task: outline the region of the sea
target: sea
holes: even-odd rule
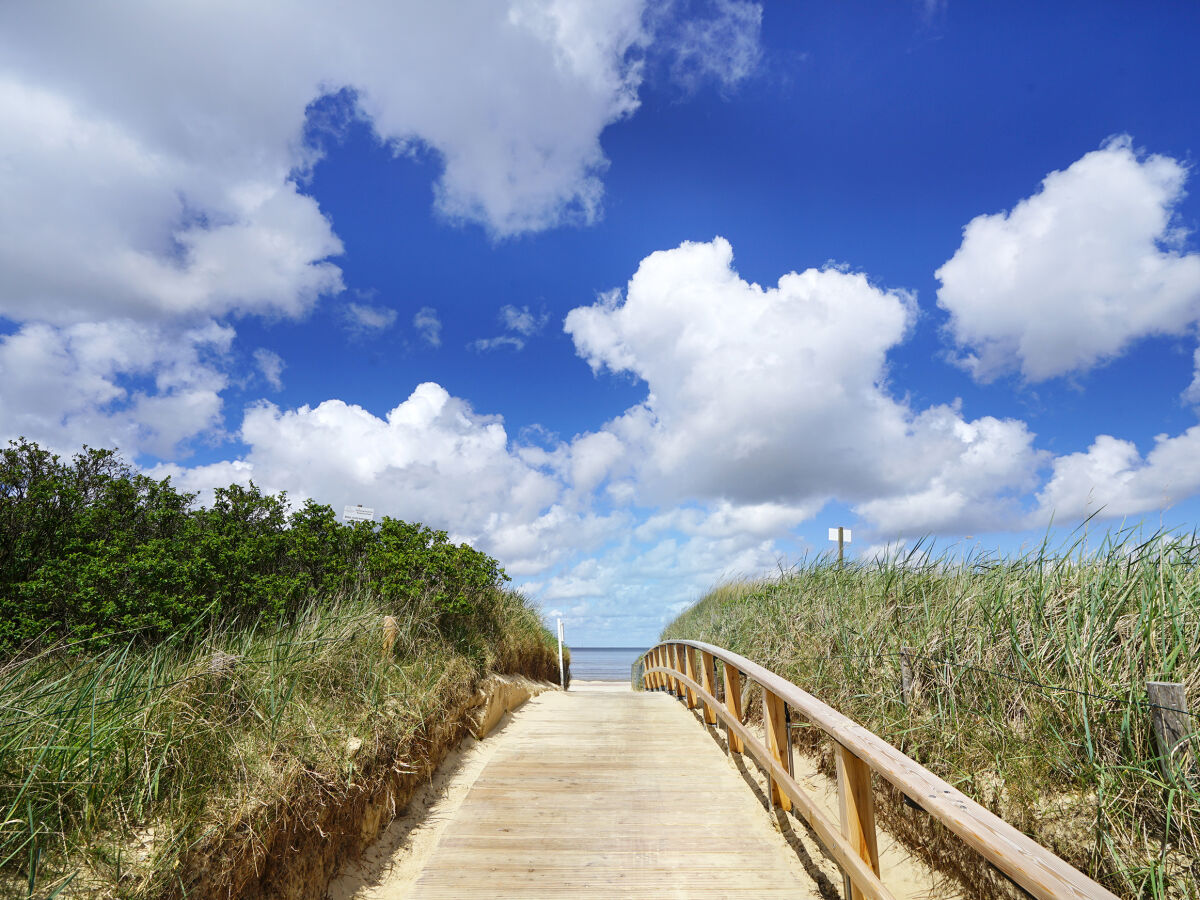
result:
[[[589,681],[616,681],[629,682],[631,677],[631,665],[648,648],[642,647],[582,647],[570,646],[570,671],[572,680]]]

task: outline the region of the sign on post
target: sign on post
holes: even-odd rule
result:
[[[851,529],[840,527],[829,528],[828,533],[828,540],[838,542],[838,559],[839,565],[843,562],[844,544],[851,542]]]
[[[365,507],[361,505],[348,505],[344,507],[343,516],[344,522],[350,523],[364,521],[374,521],[375,512],[373,508]]]

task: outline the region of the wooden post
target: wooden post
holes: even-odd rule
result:
[[[714,706],[716,702],[716,684],[714,658],[710,653],[701,651],[701,682],[705,690],[714,698],[710,701],[705,698],[704,705],[704,720],[707,725],[717,725],[718,719]]]
[[[727,663],[723,663],[725,698],[727,708],[732,716],[739,722],[743,720],[741,672]],[[740,753],[744,752],[744,741],[730,729],[727,733],[729,748],[731,752]]]
[[[650,655],[652,668],[661,665],[661,655],[660,648],[656,647],[652,650]],[[651,680],[650,689],[657,690],[661,685],[661,676],[658,672],[650,675]]]
[[[697,680],[697,676],[695,664],[695,653],[693,648],[682,645],[681,649],[683,653],[684,661],[684,674],[693,681]],[[695,708],[697,704],[695,691],[688,685],[685,690],[686,698],[686,704],[688,709]]]
[[[670,666],[673,671],[678,672],[682,672],[682,663],[679,645],[673,644],[668,646],[670,658]],[[673,692],[677,698],[682,698],[685,696],[682,684],[677,678],[672,678]]]
[[[381,655],[381,659],[386,660],[390,658],[399,632],[398,621],[392,616],[388,615],[383,618],[383,641]]]
[[[911,648],[902,647],[899,654],[901,677],[901,695],[902,701],[907,707],[914,702],[914,672],[912,664],[912,658],[916,654]]]
[[[1187,743],[1192,731],[1184,684],[1164,682],[1147,682],[1147,693],[1151,708],[1151,716],[1154,734],[1160,757],[1160,767],[1167,778],[1172,782],[1189,771],[1194,764],[1194,756]]]
[[[869,865],[877,876],[880,871],[879,864],[870,766],[840,744],[836,744],[836,763],[841,826],[842,833],[857,850],[861,859]],[[852,885],[847,895],[850,900],[858,900],[865,895]]]
[[[769,690],[763,686],[763,716],[769,751],[772,757],[786,770],[788,769],[788,757],[787,748],[789,739],[783,701]],[[772,806],[781,808],[786,812],[792,809],[792,800],[781,791],[773,776],[770,780]]]
[[[840,567],[843,564],[844,548],[844,528],[839,525],[837,538],[838,540],[838,563]]]

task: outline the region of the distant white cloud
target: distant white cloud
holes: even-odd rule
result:
[[[82,444],[119,449],[128,456],[146,453],[169,457],[185,451],[188,439],[219,430],[223,391],[228,383],[224,358],[233,339],[233,330],[211,322],[181,331],[125,320],[57,326],[39,323],[27,324],[11,335],[0,337],[0,433],[6,437],[22,435],[60,452],[75,452]]]
[[[365,335],[386,330],[394,325],[398,317],[398,313],[395,309],[382,306],[352,302],[345,305],[345,316],[348,327],[353,334]]]
[[[662,52],[668,55],[671,78],[678,85],[692,92],[708,81],[725,90],[733,89],[757,71],[763,55],[760,42],[763,12],[762,4],[740,0],[712,0],[706,3],[683,3],[689,14],[680,16],[677,7],[666,7],[675,17],[674,26],[665,26]]]
[[[507,333],[495,337],[475,340],[468,345],[471,349],[482,352],[508,347],[515,351],[520,351],[526,346],[527,339],[541,332],[549,320],[545,312],[535,313],[530,310],[529,306],[517,307],[513,305],[505,305],[500,310],[499,319]]]
[[[631,496],[648,507],[697,500],[753,507],[768,503],[793,512],[796,524],[831,497],[860,504],[860,511],[887,529],[939,528],[1018,512],[997,498],[1030,486],[1039,460],[1024,422],[986,418],[967,422],[953,407],[941,406],[918,412],[890,396],[883,387],[887,352],[904,338],[915,311],[911,295],[875,286],[862,274],[829,267],[785,274],[773,288],[745,282],[732,268],[732,247],[722,238],[652,254],[643,261],[624,294],[603,295],[595,305],[571,310],[565,322],[579,353],[595,370],[632,373],[647,383],[647,399],[603,427],[623,448],[606,474],[613,499]]]
[[[959,362],[979,380],[988,381],[1015,369],[1030,382],[1087,370],[1120,354],[1133,342],[1148,335],[1182,335],[1192,330],[1200,316],[1200,254],[1183,251],[1186,234],[1175,215],[1187,175],[1186,166],[1169,157],[1138,152],[1127,135],[1109,140],[1100,150],[1088,153],[1065,170],[1049,173],[1038,193],[1019,202],[1011,211],[977,217],[966,226],[961,247],[936,273],[941,282],[937,303],[950,313],[949,332],[962,352]]]
[[[281,375],[286,364],[280,355],[266,348],[255,349],[253,356],[256,365],[269,386],[276,391],[282,390],[283,386]]]
[[[529,306],[517,307],[513,305],[506,305],[501,309],[500,316],[501,320],[507,330],[528,337],[541,332],[548,320],[548,315],[544,312],[536,314],[530,311]]]
[[[513,335],[502,335],[491,338],[478,339],[468,344],[469,348],[481,352],[485,352],[506,347],[519,351],[524,348],[526,342],[523,338]]]
[[[1194,351],[1193,358],[1193,364],[1194,372],[1192,380],[1190,384],[1183,393],[1182,398],[1186,403],[1200,407],[1200,346]]]
[[[422,340],[430,346],[436,348],[441,346],[441,339],[442,323],[435,308],[427,306],[421,308],[413,317],[412,323]]]
[[[1107,435],[1099,435],[1086,452],[1070,454],[1054,459],[1051,479],[1038,494],[1038,505],[1028,522],[1029,527],[1041,527],[1053,516],[1058,523],[1073,523],[1102,510],[1105,517],[1135,516],[1149,511],[1164,510],[1200,491],[1200,426],[1196,426],[1175,437],[1160,434],[1144,459],[1133,443]]]

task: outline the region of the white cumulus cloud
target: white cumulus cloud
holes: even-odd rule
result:
[[[632,373],[647,383],[647,399],[603,427],[625,448],[608,473],[614,498],[629,494],[647,506],[697,500],[753,507],[768,503],[794,512],[796,524],[831,497],[854,503],[883,529],[950,528],[975,517],[992,519],[1009,504],[992,499],[1030,486],[1039,460],[1024,422],[989,418],[967,421],[951,406],[917,411],[891,396],[885,388],[887,352],[903,339],[915,313],[913,296],[873,285],[865,275],[832,267],[784,274],[773,288],[745,282],[732,267],[732,246],[720,237],[708,243],[687,243],[644,259],[622,298],[614,292],[567,314],[566,328],[593,369]]]
[[[1186,234],[1175,218],[1188,170],[1174,158],[1137,152],[1129,137],[1118,137],[1062,170],[1048,174],[1037,193],[1019,202],[1011,211],[976,217],[966,226],[961,247],[936,273],[941,282],[937,303],[950,313],[949,331],[961,350],[960,363],[982,382],[1016,369],[1030,382],[1087,370],[1121,353],[1142,336],[1186,334],[1200,318],[1200,254],[1183,250]]]

